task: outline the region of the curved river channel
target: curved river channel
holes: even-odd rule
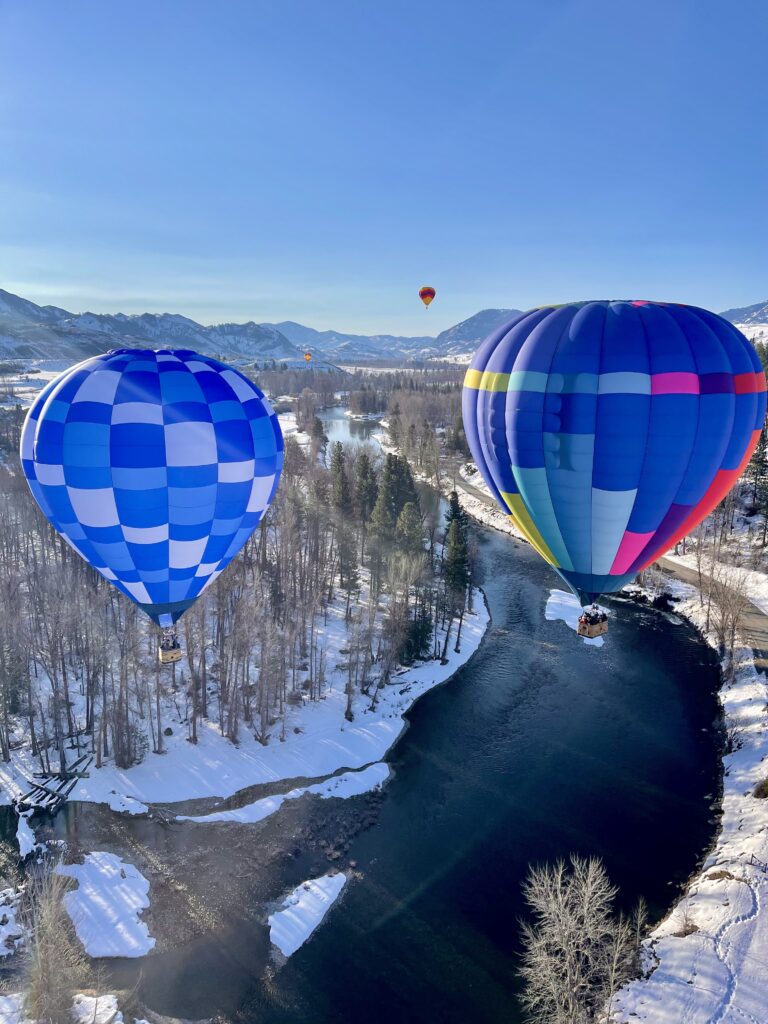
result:
[[[627,909],[644,895],[654,918],[662,917],[714,838],[720,775],[716,659],[688,626],[673,617],[618,600],[604,647],[587,647],[562,621],[546,621],[543,608],[558,579],[527,545],[479,526],[476,535],[492,621],[479,651],[448,683],[424,696],[409,713],[410,727],[388,756],[395,773],[376,806],[375,821],[352,836],[348,854],[359,870],[312,939],[279,968],[270,962],[263,903],[249,914],[247,901],[265,898],[248,890],[248,853],[271,840],[263,826],[228,826],[213,837],[198,826],[165,828],[155,821],[121,819],[119,843],[109,837],[114,814],[73,802],[56,821],[56,831],[92,851],[104,843],[162,858],[195,845],[197,870],[223,874],[222,885],[243,885],[242,911],[228,914],[226,926],[168,952],[110,968],[106,981],[127,987],[138,982],[139,995],[152,1010],[177,1017],[200,1018],[218,1014],[250,1024],[374,1024],[417,1022],[513,1024],[521,1019],[515,999],[518,920],[525,910],[519,890],[529,864],[576,853],[601,855]],[[297,850],[280,859],[270,884],[272,901],[310,875],[313,860]],[[352,422],[334,410],[324,416],[330,440],[364,441],[376,426]],[[298,807],[273,815],[276,841],[291,844],[300,824]],[[422,488],[422,501],[437,501],[434,492]]]

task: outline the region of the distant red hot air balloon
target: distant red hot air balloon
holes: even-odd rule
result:
[[[312,361],[312,354],[309,352],[305,352],[304,357],[305,361],[308,363]]]
[[[435,289],[430,286],[422,286],[419,291],[419,296],[426,307],[428,307],[435,297],[436,293]]]

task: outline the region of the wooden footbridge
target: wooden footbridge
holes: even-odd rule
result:
[[[93,755],[85,754],[78,758],[62,772],[37,772],[33,777],[42,780],[38,782],[27,782],[30,788],[14,801],[18,812],[32,810],[44,812],[55,815],[64,804],[79,780],[88,777],[88,769],[93,760]]]

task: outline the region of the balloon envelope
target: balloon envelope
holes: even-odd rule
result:
[[[585,604],[621,588],[695,526],[719,503],[741,475],[756,445],[766,412],[765,376],[754,348],[733,325],[708,311],[684,305],[634,301],[599,301],[538,308],[519,315],[490,335],[477,350],[463,383],[463,417],[467,439],[476,463],[497,502]]]
[[[67,370],[43,389],[27,415],[21,438],[21,463],[34,497],[53,526],[78,553],[161,626],[171,625],[226,567],[257,526],[277,489],[283,458],[283,440],[277,418],[261,391],[239,372],[218,361],[187,350],[122,350],[91,358]]]
[[[434,288],[430,286],[423,286],[419,291],[419,296],[426,307],[428,307],[435,297],[436,293]]]
[[[304,357],[305,362],[310,362],[312,359],[312,354],[309,352],[305,352]]]

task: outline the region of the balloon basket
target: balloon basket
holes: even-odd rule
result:
[[[175,633],[172,627],[167,627],[163,629],[158,652],[159,661],[161,665],[174,664],[180,661],[182,657],[182,651]]]
[[[577,631],[579,636],[585,637],[593,639],[602,635],[607,634],[608,630],[608,620],[592,623],[579,621]]]

